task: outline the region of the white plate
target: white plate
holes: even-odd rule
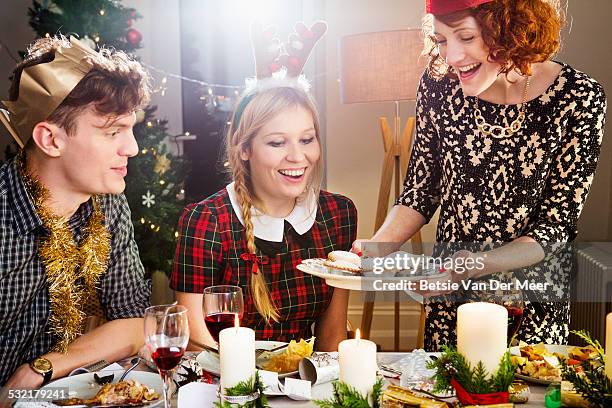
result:
[[[569,349],[574,346],[562,345],[558,345],[546,344],[545,346],[546,350],[550,353],[557,353],[562,355],[567,356]],[[543,379],[535,378],[522,374],[517,373],[515,376],[517,379],[521,379],[535,384],[548,385],[554,382],[558,382],[559,381],[547,380]],[[520,350],[520,346],[514,346],[510,348],[511,355],[521,356]]]
[[[444,280],[450,277],[448,272],[442,272],[435,275],[423,275],[411,274],[409,270],[395,271],[386,271],[380,275],[370,271],[355,273],[325,266],[323,263],[324,259],[317,258],[303,260],[296,268],[300,271],[325,279],[326,283],[331,286],[356,291],[383,291],[374,287],[374,282],[381,280],[386,283],[397,283],[411,281],[417,281],[423,279],[437,279]],[[395,286],[386,290],[394,291],[398,290]],[[382,287],[379,283],[378,288]]]
[[[196,358],[197,363],[205,370],[215,375],[220,376],[219,359],[218,354],[210,352],[205,350],[198,354]],[[255,348],[268,349],[272,349],[288,343],[283,342],[271,341],[255,341]],[[289,376],[294,375],[298,373],[298,371],[292,371],[294,372],[283,373],[279,373],[279,378],[283,378]],[[260,362],[258,359],[258,365]]]
[[[62,387],[68,388],[68,394],[67,398],[93,398],[102,387],[94,382],[94,373],[86,373],[63,378],[53,381],[41,388],[41,390]],[[163,406],[163,385],[159,374],[134,370],[127,375],[126,380],[132,379],[155,390],[160,396],[159,400],[142,406],[148,408]],[[124,372],[124,370],[110,371],[112,370],[106,370],[102,372],[97,372],[98,376],[109,376],[111,373],[115,375],[115,382]],[[47,404],[42,404],[39,406],[58,407],[57,405],[49,403]],[[19,403],[14,407],[20,407]]]

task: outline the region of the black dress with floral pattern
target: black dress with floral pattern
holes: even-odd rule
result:
[[[604,90],[595,80],[565,64],[562,68],[554,83],[542,95],[525,103],[526,120],[520,130],[510,137],[500,139],[482,134],[476,126],[474,115],[476,98],[464,96],[458,80],[447,78],[437,80],[425,73],[420,84],[417,103],[417,133],[403,191],[397,203],[413,208],[429,220],[440,206],[440,213],[436,237],[438,243],[474,243],[482,249],[495,247],[521,236],[530,236],[545,249],[546,257],[540,264],[520,270],[519,276],[534,282],[554,282],[554,287],[546,293],[524,292],[525,314],[518,338],[527,341],[565,344],[568,335],[569,307],[568,296],[572,262],[571,252],[555,249],[575,239],[577,232],[576,225],[594,175],[603,135],[606,106]],[[477,296],[475,292],[460,291],[426,301],[425,347],[429,350],[438,350],[443,344],[456,344],[456,306]],[[505,126],[513,121],[522,105],[502,105],[478,100],[478,105],[487,123]],[[512,279],[516,271],[494,274],[495,279],[505,281]]]

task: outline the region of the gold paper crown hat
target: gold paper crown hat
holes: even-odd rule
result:
[[[32,135],[32,131],[37,124],[47,119],[83,78],[94,66],[92,61],[99,55],[84,43],[73,37],[70,37],[69,47],[61,46],[55,50],[55,56],[52,61],[38,64],[24,68],[20,76],[18,97],[16,101],[2,101],[7,110],[0,109],[0,120],[8,130],[22,149]],[[39,54],[29,56],[35,58],[41,54]]]

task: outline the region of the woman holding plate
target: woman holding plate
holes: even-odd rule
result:
[[[233,180],[227,187],[203,201],[187,207],[179,223],[179,237],[171,285],[177,292],[177,301],[189,308],[189,321],[193,343],[215,344],[205,326],[202,311],[203,290],[212,285],[240,285],[244,294],[244,315],[240,325],[254,328],[257,339],[281,341],[311,337],[311,325],[315,322],[316,347],[320,350],[336,350],[339,342],[346,337],[346,323],[348,291],[329,287],[322,279],[299,271],[296,267],[304,258],[324,258],[331,250],[349,250],[356,236],[357,213],[354,205],[348,198],[320,190],[323,169],[318,114],[304,78],[299,75],[311,49],[327,28],[321,22],[308,29],[302,25],[296,26],[306,54],[294,55],[302,61],[298,69],[289,63],[286,73],[267,78],[277,66],[258,62],[258,81],[245,91],[234,112],[227,138],[227,161]],[[263,38],[255,28],[253,34],[256,58],[271,48],[265,45],[258,47]]]
[[[564,248],[577,234],[577,222],[593,178],[602,140],[606,102],[603,88],[592,78],[568,65],[549,59],[559,49],[562,14],[556,1],[542,0],[427,0],[426,32],[428,41],[429,66],[420,83],[417,104],[417,133],[403,192],[381,228],[375,234],[371,241],[403,243],[415,234],[440,209],[435,255],[448,258],[463,267],[452,270],[453,282],[509,282],[522,293],[524,301],[523,323],[518,333],[519,340],[566,344],[569,318],[569,274],[572,262],[571,253]],[[438,350],[443,344],[455,344],[456,308],[459,303],[482,299],[477,292],[460,289],[451,293],[427,291],[425,337],[427,350]],[[534,291],[516,282],[543,284]]]

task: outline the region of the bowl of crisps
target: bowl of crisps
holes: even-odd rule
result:
[[[272,341],[255,341],[255,345],[256,349],[264,349],[271,350],[283,345],[288,346],[276,352],[263,352],[257,359],[256,364],[258,368],[267,370],[269,369],[264,367],[274,368],[278,368],[279,371],[271,370],[279,373],[279,379],[299,373],[297,367],[291,371],[284,371],[282,370],[294,368],[296,359],[298,366],[301,359],[312,354],[314,345],[314,337],[307,341],[302,339],[298,342],[292,341],[288,344],[284,342]],[[196,361],[202,369],[214,375],[220,376],[220,370],[219,353],[205,350],[197,354]]]
[[[298,372],[299,364],[303,358],[311,356],[313,352],[315,337],[312,337],[308,340],[300,339],[300,341],[291,340],[287,347],[277,352],[263,352],[257,361],[258,368],[269,371],[273,371],[282,374],[292,374]]]

